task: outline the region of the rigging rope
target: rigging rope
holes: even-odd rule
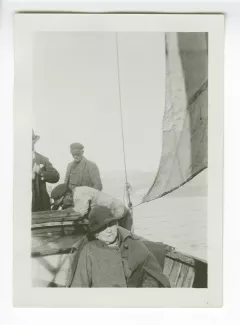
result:
[[[119,55],[118,42],[118,33],[116,33],[116,46],[117,64],[118,82],[119,105],[121,125],[122,143],[123,156],[124,160],[125,181],[125,188],[127,193],[128,207],[132,207],[132,204],[130,198],[129,189],[129,185],[127,175],[127,169],[126,162],[125,147],[124,136],[123,123],[122,104],[121,88],[120,77]],[[124,197],[125,195],[125,189],[124,191]]]

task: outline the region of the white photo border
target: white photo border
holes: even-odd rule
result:
[[[14,20],[14,46],[15,68],[14,101],[14,203],[13,211],[14,217],[13,223],[14,233],[13,260],[13,294],[14,306],[19,307],[177,307],[222,307],[222,257],[223,169],[223,110],[224,32],[224,15],[196,14],[16,14]],[[209,111],[208,174],[208,289],[202,289],[132,289],[94,289],[36,288],[32,288],[31,277],[31,260],[30,256],[31,244],[31,157],[32,109],[32,49],[35,32],[62,32],[108,32],[208,32],[209,66],[208,70],[209,76]],[[21,156],[21,165],[17,158]]]

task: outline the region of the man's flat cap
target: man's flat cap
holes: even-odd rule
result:
[[[52,191],[51,194],[51,198],[54,199],[58,199],[65,195],[68,190],[69,190],[68,185],[64,183],[65,184],[60,184],[55,187]]]
[[[70,149],[71,151],[76,150],[83,150],[84,148],[84,146],[80,143],[73,143],[70,145]]]

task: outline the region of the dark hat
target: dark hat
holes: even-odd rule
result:
[[[35,134],[33,130],[32,131],[32,142],[34,142],[34,143],[38,141],[40,138],[40,136]]]
[[[93,233],[95,233],[102,228],[111,222],[115,220],[117,220],[121,218],[122,217],[115,217],[112,213],[110,209],[104,206],[99,205],[95,205],[91,210],[88,217],[89,221],[90,231]]]
[[[58,199],[65,195],[67,191],[69,191],[70,190],[67,184],[63,183],[58,185],[52,190],[51,194],[51,198],[54,199]]]
[[[81,151],[82,149],[83,151],[84,147],[81,143],[72,143],[70,146],[70,148],[71,152],[77,150]]]

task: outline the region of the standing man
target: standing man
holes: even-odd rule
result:
[[[52,165],[47,158],[43,156],[35,151],[35,144],[40,138],[40,136],[34,134],[34,131],[32,131],[32,212],[43,211],[50,210],[51,205],[50,204],[50,199],[46,187],[46,182],[51,183],[57,183],[60,177],[58,172]]]
[[[74,143],[70,145],[70,150],[74,160],[68,165],[66,174],[65,179],[65,183],[72,189],[82,186],[87,186],[96,189],[100,191],[102,190],[102,184],[98,167],[95,163],[88,160],[83,156],[84,152],[84,146],[79,143]]]

